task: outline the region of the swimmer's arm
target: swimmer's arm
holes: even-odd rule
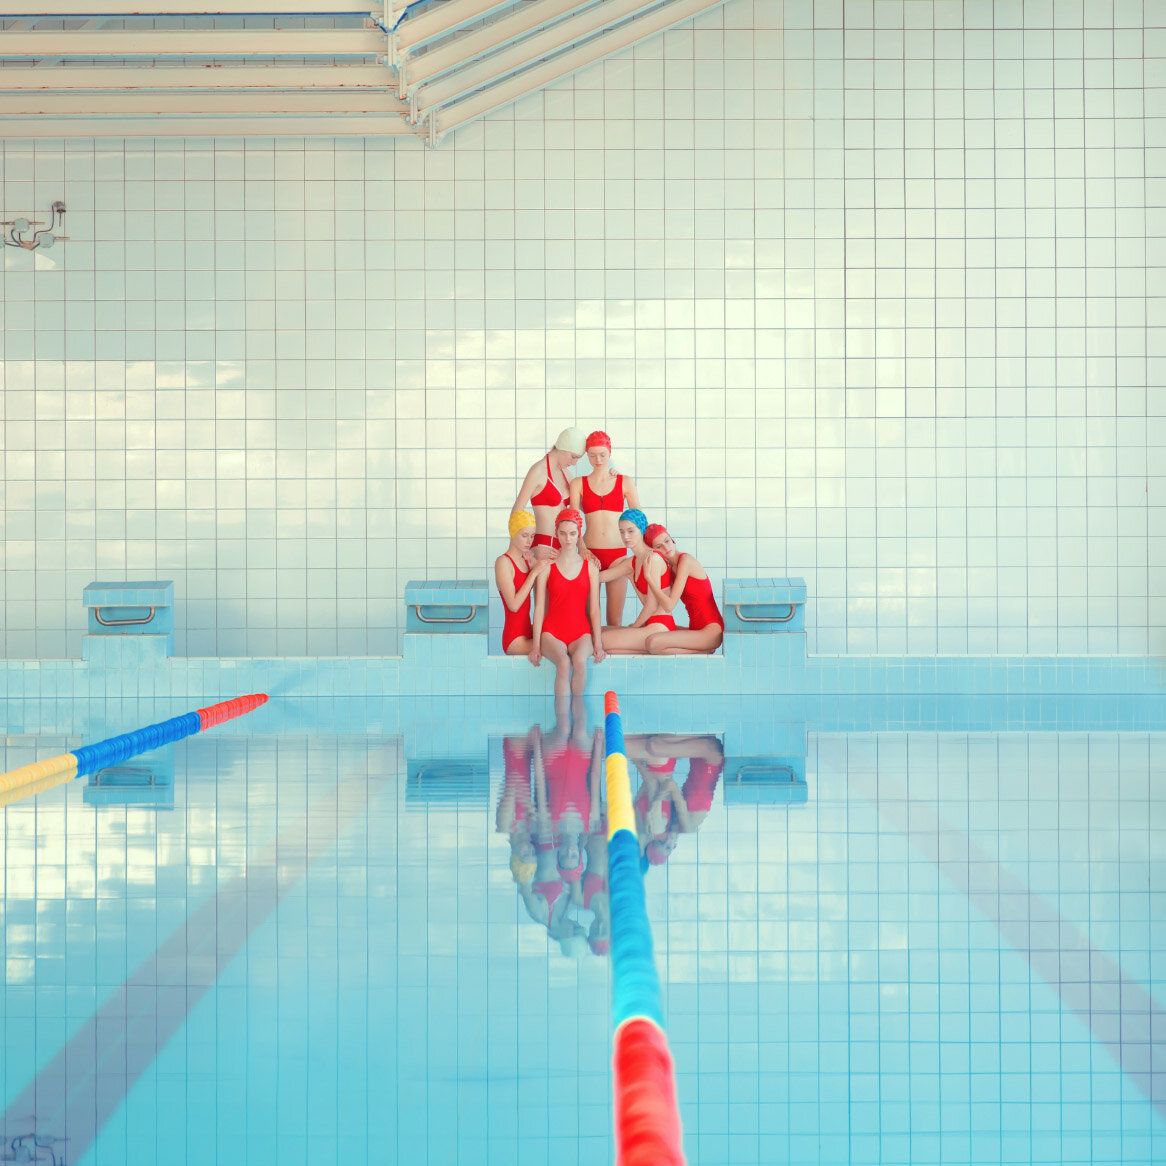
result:
[[[630,575],[632,560],[631,556],[625,555],[610,567],[600,572],[598,578],[600,583],[606,583],[616,579]]]
[[[688,556],[686,555],[678,567],[676,576],[668,592],[664,592],[660,587],[658,581],[661,573],[658,569],[654,576],[650,570],[646,575],[649,588],[657,603],[659,610],[666,614],[671,614],[682,595],[689,573]],[[657,562],[654,556],[652,563]]]
[[[532,509],[531,501],[536,491],[537,471],[541,468],[537,462],[528,471],[524,478],[518,495],[512,508],[512,513],[518,511]]]
[[[594,833],[598,825],[601,814],[601,801],[603,788],[605,743],[603,729],[596,728],[593,738],[590,768],[589,772],[590,798],[589,833]]]
[[[576,509],[581,509],[582,477],[577,477],[569,481],[569,507]]]
[[[637,489],[633,480],[630,476],[624,474],[623,489],[625,502],[628,509],[636,509],[640,508]]]
[[[644,568],[643,575],[648,585],[648,594],[642,598],[642,608],[639,616],[631,626],[636,627],[644,626],[649,618],[656,614],[660,606],[658,595],[663,594],[658,584],[663,567],[663,561],[659,555],[652,554]]]
[[[602,642],[602,620],[600,611],[599,590],[599,576],[595,571],[589,570],[589,616],[591,625],[593,645],[593,657],[598,664],[606,657]]]
[[[536,813],[541,817],[545,817],[548,805],[545,769],[542,746],[541,735],[532,742],[532,770],[534,778],[534,795]]]
[[[496,831],[500,833],[507,833],[513,824],[516,799],[514,792],[505,785],[498,805],[496,815]]]
[[[495,575],[497,588],[507,610],[514,613],[528,605],[530,595],[540,573],[546,569],[536,563],[529,574],[527,579],[519,589],[515,590],[513,578],[513,565],[508,555],[504,554],[497,559],[495,565]],[[545,563],[544,559],[539,563]]]
[[[547,574],[543,573],[538,576],[536,585],[533,622],[531,658],[532,663],[538,663],[538,659],[541,658],[541,637],[546,608]]]
[[[688,812],[688,808],[680,788],[674,780],[668,779],[666,787],[666,792],[673,805],[674,811],[681,828],[681,832],[688,833],[693,831],[693,824]]]

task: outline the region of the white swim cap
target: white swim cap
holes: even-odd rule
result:
[[[554,448],[579,456],[584,454],[586,446],[586,436],[580,428],[572,426],[563,430],[555,440]]]

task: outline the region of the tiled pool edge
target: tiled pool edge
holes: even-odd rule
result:
[[[1166,692],[1166,660],[1156,657],[1061,656],[1049,657],[953,656],[945,657],[807,657],[797,652],[802,637],[747,636],[732,644],[727,655],[685,658],[613,657],[591,671],[588,694],[612,688],[638,693],[667,695],[990,694],[1024,693],[1029,695],[1138,694]],[[374,697],[461,696],[549,696],[554,676],[548,663],[536,671],[524,660],[486,655],[484,637],[407,637],[405,657],[206,658],[178,657],[133,666],[100,664],[78,660],[0,660],[0,698],[60,698],[185,697],[208,702],[252,691],[264,691],[274,696]]]

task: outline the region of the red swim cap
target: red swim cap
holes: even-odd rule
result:
[[[581,532],[583,528],[583,519],[581,514],[578,510],[568,507],[560,511],[555,521],[555,530],[564,522],[574,522],[578,527]]]
[[[600,446],[605,447],[610,451],[612,448],[612,443],[608,434],[602,430],[597,430],[588,435],[585,442],[585,449]]]
[[[644,539],[649,547],[653,547],[655,542],[659,537],[668,533],[665,527],[661,524],[657,523],[653,523],[648,526],[644,533]]]

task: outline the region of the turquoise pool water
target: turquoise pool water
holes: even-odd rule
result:
[[[247,720],[3,809],[3,1160],[51,1163],[600,1163],[610,1161],[609,977],[596,901],[565,883],[551,910],[510,869],[517,845],[506,798],[521,786],[520,743],[555,737],[551,706],[457,702],[447,706],[276,701]],[[1112,730],[1081,706],[1021,708],[1005,732],[963,721],[957,705],[914,700],[898,707],[624,701],[650,788],[643,816],[658,858],[646,878],[691,1163],[1149,1163],[1166,1160],[1166,868],[1166,737],[1153,715]],[[3,768],[187,709],[173,702],[10,704]],[[707,814],[689,790],[695,759],[716,776]],[[600,719],[596,707],[566,714],[581,743]],[[672,780],[680,796],[671,812],[658,794]]]

